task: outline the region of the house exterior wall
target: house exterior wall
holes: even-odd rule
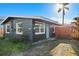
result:
[[[50,25],[49,26],[49,37],[52,37],[52,28],[50,26],[51,24],[50,23],[46,23],[46,22],[35,19],[34,21],[34,19],[22,18],[13,18],[11,19],[7,22],[4,24],[4,28],[5,30],[5,25],[8,23],[12,24],[11,25],[11,32],[9,33],[5,33],[5,36],[11,38],[11,39],[14,38],[18,40],[23,40],[23,39],[30,42],[35,42],[41,40],[46,39],[46,26],[47,28],[46,24]],[[35,32],[34,28],[35,22],[35,21],[44,22],[45,24],[45,34],[40,34],[36,35]],[[19,22],[23,22],[23,34],[16,34],[16,23]]]
[[[12,24],[11,25],[11,32],[10,33],[6,33],[5,31],[5,36],[11,38],[11,39],[14,38],[18,40],[22,40],[23,39],[27,41],[30,41],[28,40],[32,41],[32,20],[28,19],[19,19],[13,18],[15,19],[12,19],[6,23],[5,22],[4,26],[8,23]],[[16,23],[20,21],[21,22],[23,22],[23,34],[16,34]]]
[[[33,42],[33,28],[32,19],[26,19],[24,20],[23,31],[23,35],[24,39],[29,40],[27,41]]]
[[[45,36],[47,36],[46,32],[47,34],[47,28],[50,30],[48,32],[49,38],[52,37],[53,37],[52,34],[53,36],[52,29],[50,26],[51,25],[53,25],[47,22],[41,21],[39,19],[39,22],[41,22],[45,23],[45,34],[35,34],[35,32],[33,28],[33,39],[34,43],[36,41],[48,39],[48,37]],[[33,20],[33,26],[34,29],[35,22],[36,21],[38,20]],[[48,25],[48,26],[47,27],[47,25]]]
[[[35,34],[34,25],[35,25],[35,21],[36,21],[38,20],[33,20],[33,42],[34,42],[45,39],[46,37],[46,31],[45,34]],[[40,21],[38,22],[42,22],[44,23],[46,22]],[[46,27],[46,26],[45,25],[45,27]]]
[[[8,33],[6,33],[6,24],[10,24],[12,27],[11,21],[9,21],[5,23],[4,26],[4,32],[5,32],[4,36],[10,38],[11,38],[12,34],[11,36],[12,32]]]

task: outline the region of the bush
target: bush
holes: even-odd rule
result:
[[[0,37],[0,40],[3,40],[4,38],[5,37]]]
[[[14,39],[9,39],[7,38],[3,40],[0,40],[0,55],[9,55],[13,53],[18,53],[23,51],[28,48],[29,48],[30,44],[29,44],[25,42],[21,42],[17,41]]]

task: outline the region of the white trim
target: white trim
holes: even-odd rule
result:
[[[46,25],[46,38],[47,38],[51,37],[49,36],[50,32],[49,34],[49,29],[50,27],[49,26],[51,25],[47,24]]]
[[[5,17],[3,21],[2,20],[1,24],[6,21],[6,20],[8,17],[9,16]]]
[[[38,32],[40,33],[35,33],[36,35],[41,34],[46,34],[43,32]]]
[[[10,24],[7,24],[5,26],[5,31],[6,33],[10,33],[11,32],[7,32],[7,26],[9,25],[10,26],[10,30],[11,28]]]
[[[44,31],[44,32],[41,32],[41,25],[40,23],[39,32],[34,33],[37,35],[40,34],[45,34],[45,27],[45,23],[40,22],[44,25],[44,29],[43,27]]]
[[[19,25],[18,24],[23,22],[19,22],[17,23],[16,24],[16,34],[23,34],[23,32],[18,32],[18,28],[21,28],[17,26]]]

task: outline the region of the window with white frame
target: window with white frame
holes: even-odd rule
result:
[[[16,34],[23,34],[23,23],[21,22],[17,22],[16,25]]]
[[[39,22],[35,22],[35,27],[34,25],[35,33],[36,34],[45,34],[45,23]]]
[[[10,24],[6,24],[6,28],[5,31],[6,29],[6,33],[10,33],[11,27],[11,25]]]

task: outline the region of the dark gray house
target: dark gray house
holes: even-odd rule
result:
[[[44,17],[34,16],[31,17],[27,16],[23,17],[25,16],[21,17],[23,16],[8,16],[10,17],[6,17],[2,22],[2,23],[4,26],[5,33],[4,31],[4,33],[5,37],[14,38],[20,40],[20,39],[24,39],[28,41],[33,42],[41,40],[52,37],[54,36],[52,35],[54,30],[51,29],[55,28],[51,26],[57,23],[57,22]]]

